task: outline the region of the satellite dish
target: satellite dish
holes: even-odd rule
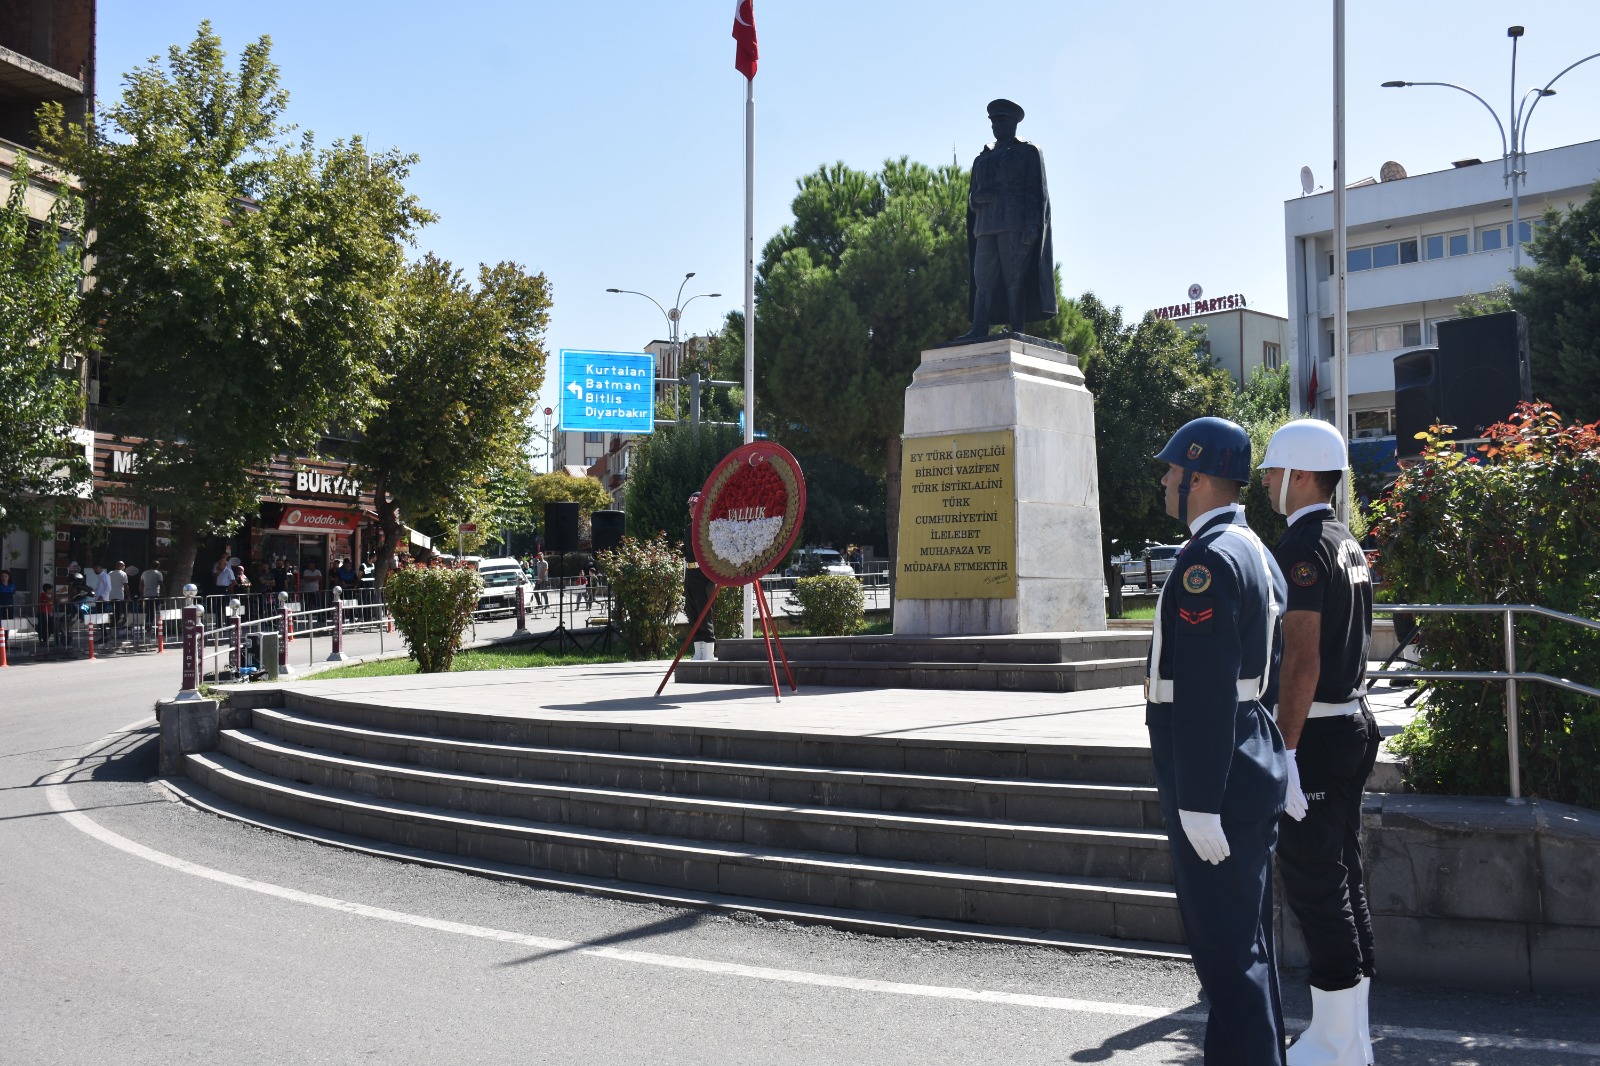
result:
[[[1403,179],[1408,176],[1404,167],[1397,162],[1391,160],[1384,163],[1380,170],[1380,180],[1386,182]]]
[[[1309,166],[1303,166],[1300,171],[1300,182],[1302,187],[1303,195],[1309,195],[1315,190],[1315,183],[1313,174]]]

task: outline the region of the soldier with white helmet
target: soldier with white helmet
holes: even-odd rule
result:
[[[1382,738],[1365,699],[1365,672],[1370,640],[1372,591],[1365,555],[1330,503],[1348,463],[1345,440],[1332,424],[1311,417],[1286,424],[1273,435],[1262,463],[1263,481],[1275,510],[1288,517],[1288,528],[1273,553],[1287,580],[1287,604],[1283,622],[1284,644],[1276,716],[1287,750],[1291,782],[1276,855],[1286,898],[1303,931],[1309,954],[1313,1015],[1311,1024],[1287,1051],[1288,1066],[1362,1066],[1373,1061],[1367,1023],[1367,997],[1374,964],[1372,925],[1365,895],[1359,839],[1362,794]]]

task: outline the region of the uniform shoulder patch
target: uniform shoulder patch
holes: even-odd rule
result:
[[[1290,577],[1294,584],[1303,587],[1310,587],[1316,585],[1319,579],[1319,574],[1315,565],[1308,561],[1301,561],[1292,567]]]
[[[1187,568],[1182,575],[1182,585],[1185,591],[1192,594],[1198,594],[1203,593],[1209,589],[1212,583],[1212,575],[1210,569],[1203,565],[1194,565]]]

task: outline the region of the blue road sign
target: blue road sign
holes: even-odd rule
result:
[[[562,349],[561,354],[561,428],[566,431],[597,431],[644,434],[652,433],[654,426],[654,358],[650,354]]]

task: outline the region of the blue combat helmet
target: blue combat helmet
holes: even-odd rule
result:
[[[1155,458],[1187,470],[1245,484],[1251,477],[1251,443],[1247,432],[1236,423],[1219,417],[1204,417],[1188,422],[1175,433]],[[1187,525],[1189,481],[1185,478],[1179,485],[1179,521]]]

